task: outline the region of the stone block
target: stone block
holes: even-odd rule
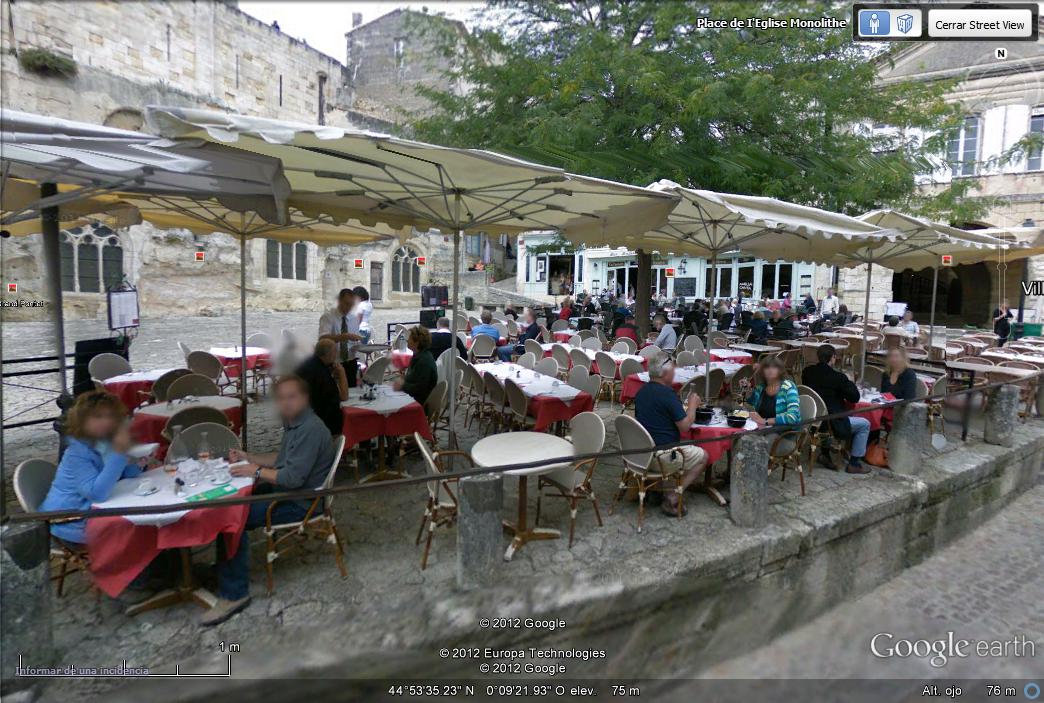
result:
[[[889,467],[896,473],[911,475],[919,474],[923,467],[922,452],[929,444],[927,420],[928,410],[926,403],[912,403],[895,407],[892,430],[888,436]]]
[[[1014,385],[1003,385],[993,389],[990,394],[984,420],[984,438],[985,442],[1006,447],[1013,447],[1015,430],[1019,421],[1018,417],[1019,399],[1019,388]]]
[[[15,677],[15,670],[21,655],[23,664],[46,666],[51,664],[54,654],[52,623],[52,588],[50,584],[49,535],[46,523],[20,523],[6,525],[0,529],[0,600],[4,604],[0,611],[0,630],[3,634],[0,644],[0,665],[2,669],[0,693],[5,698],[36,683],[36,679]]]
[[[498,564],[502,561],[503,548],[502,525],[500,514],[503,503],[503,480],[501,474],[487,474],[460,479],[458,484],[457,565],[457,586],[462,590],[470,590],[492,586],[496,580]]]
[[[763,435],[747,435],[737,441],[732,464],[730,486],[730,516],[734,523],[743,527],[763,527],[767,522],[768,499],[768,466],[771,438]]]

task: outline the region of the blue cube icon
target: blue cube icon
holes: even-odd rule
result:
[[[887,10],[873,9],[871,10],[860,10],[859,15],[859,34],[863,36],[887,36],[890,32],[890,14]]]
[[[896,26],[899,31],[905,34],[910,32],[913,27],[913,16],[909,13],[900,15],[896,19]]]

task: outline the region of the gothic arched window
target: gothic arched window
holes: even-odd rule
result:
[[[417,261],[419,255],[412,247],[402,246],[395,252],[392,262],[392,290],[396,292],[420,292],[420,267]]]

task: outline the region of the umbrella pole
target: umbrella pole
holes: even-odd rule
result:
[[[934,336],[934,330],[937,290],[938,274],[939,270],[937,265],[933,269],[933,282],[929,328],[928,347],[929,361],[932,357],[932,352]],[[942,357],[945,361],[945,350]],[[945,347],[945,339],[944,341],[944,349]]]
[[[873,264],[871,260],[868,264],[864,305],[864,318],[862,330],[862,354],[860,360],[859,379],[860,383],[864,377],[865,365],[867,353],[867,337],[866,333],[869,316],[870,295],[872,276],[872,268]]]
[[[58,206],[41,208],[41,223],[44,261],[52,309],[53,332],[57,359],[58,381],[59,392],[64,395],[68,392],[64,323],[63,314],[63,295],[61,283],[60,256],[60,227]],[[57,186],[52,183],[42,183],[41,188],[41,198],[48,198],[58,194]]]
[[[720,284],[716,251],[712,255],[712,264],[711,275],[712,289],[709,298],[709,309],[705,349],[706,358],[705,365],[705,386],[704,403],[712,402],[709,398],[710,382],[709,376],[711,369],[711,334],[716,328],[716,322],[714,300],[717,291]]]
[[[247,449],[248,432],[247,427],[247,391],[246,387],[247,379],[246,344],[246,241],[245,235],[240,235],[240,303],[241,307],[240,314],[240,323],[241,327],[240,342],[241,351],[240,368],[241,422],[241,435],[244,450]]]
[[[453,262],[452,285],[453,289],[451,305],[451,349],[456,350],[457,331],[457,311],[459,303],[460,271],[460,243],[462,232],[460,225],[460,216],[461,196],[457,192],[454,199],[454,216],[455,228],[453,238]],[[456,372],[458,368],[457,357],[453,355],[454,362],[449,371],[449,413],[447,442],[450,447],[457,447],[455,425],[458,389]]]

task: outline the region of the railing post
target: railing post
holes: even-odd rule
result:
[[[5,525],[0,530],[0,600],[4,604],[0,611],[0,630],[3,634],[0,650],[0,695],[6,697],[37,682],[38,679],[17,677],[15,670],[21,654],[23,665],[46,666],[53,664],[52,603],[52,586],[50,582],[49,545],[49,532],[46,524],[40,521]]]
[[[894,407],[892,429],[888,436],[888,458],[889,468],[896,473],[913,475],[921,472],[922,462],[922,451],[929,445],[928,428],[928,408],[925,403],[915,402]]]
[[[769,452],[772,438],[765,435],[744,435],[736,441],[731,469],[730,488],[730,518],[738,525],[744,527],[762,527],[767,523],[767,497]]]
[[[457,566],[457,586],[462,590],[472,590],[493,585],[498,564],[502,561],[504,548],[502,532],[501,511],[503,503],[503,485],[502,474],[496,473],[461,478],[458,483]]]
[[[1007,447],[1014,446],[1014,430],[1018,422],[1019,392],[1019,387],[1014,385],[1006,384],[993,389],[990,393],[984,420],[984,442]]]

